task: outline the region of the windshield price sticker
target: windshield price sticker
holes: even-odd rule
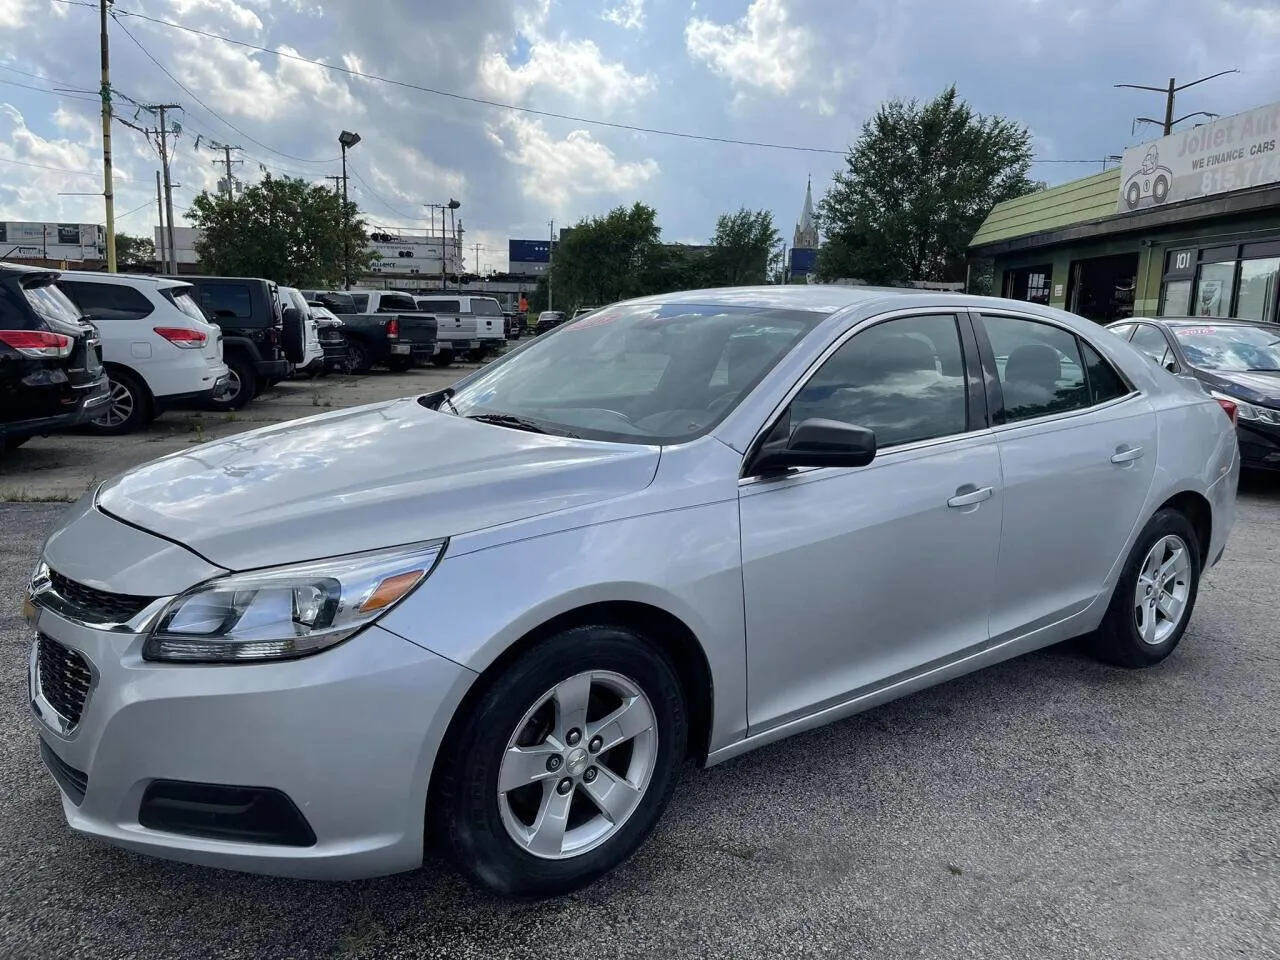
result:
[[[1180,337],[1212,335],[1218,332],[1216,327],[1189,327],[1187,328],[1177,328],[1175,332]]]

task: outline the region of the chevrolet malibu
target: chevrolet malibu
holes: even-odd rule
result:
[[[199,864],[310,878],[359,878],[416,868],[433,842],[476,881],[505,894],[545,897],[581,887],[623,862],[654,829],[684,761],[708,765],[1033,649],[1083,634],[1107,662],[1138,668],[1166,659],[1185,633],[1202,573],[1220,558],[1234,518],[1239,461],[1230,406],[1168,373],[1106,330],[1058,310],[1010,301],[868,288],[772,287],[676,294],[613,305],[536,339],[438,393],[321,415],[202,445],[132,470],[89,491],[49,536],[29,587],[30,694],[41,751],[73,829],[132,850]]]

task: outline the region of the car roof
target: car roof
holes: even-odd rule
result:
[[[1134,318],[1135,320],[1142,319],[1150,319],[1172,326],[1258,326],[1263,325],[1265,321],[1258,321],[1241,318],[1187,317],[1161,317],[1157,318]]]
[[[38,274],[56,274],[61,272],[51,268],[39,267],[0,260],[0,273],[7,275]]]
[[[976,309],[982,306],[991,307],[996,301],[988,297],[980,297],[950,291],[858,285],[795,284],[694,290],[643,298],[632,303],[692,303],[749,306],[770,309],[808,311],[829,314],[851,307],[891,298],[903,300],[902,307],[909,307],[916,301],[928,306],[935,305],[939,297],[958,304],[968,304]],[[1031,304],[1019,303],[1024,308]]]
[[[179,286],[188,287],[193,286],[189,281],[148,274],[122,273],[110,273],[102,271],[83,271],[69,270],[60,272],[60,277],[74,280],[97,281],[111,283],[134,283],[154,285],[158,288],[168,289]]]

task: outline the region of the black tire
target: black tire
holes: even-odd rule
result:
[[[140,378],[128,371],[117,367],[109,367],[107,371],[109,381],[108,388],[111,394],[111,402],[102,417],[89,422],[86,427],[92,433],[109,436],[129,434],[141,429],[154,418],[151,412],[153,400],[149,391]],[[112,422],[107,422],[108,417],[112,418]]]
[[[1107,612],[1092,640],[1093,651],[1099,658],[1116,665],[1131,668],[1152,666],[1167,658],[1178,645],[1189,623],[1197,596],[1201,570],[1201,547],[1194,527],[1184,514],[1172,509],[1165,509],[1158,512],[1147,524],[1138,538],[1119,578]],[[1173,628],[1156,642],[1145,641],[1140,633],[1137,597],[1144,565],[1155,546],[1168,537],[1178,538],[1185,549],[1188,563],[1185,575],[1186,594]],[[1163,586],[1152,587],[1155,596],[1162,596]]]
[[[15,450],[25,444],[32,438],[29,434],[25,436],[11,437],[6,437],[0,440],[0,453],[3,453]]]
[[[1169,191],[1170,184],[1168,179],[1165,175],[1161,174],[1155,180],[1152,187],[1152,195],[1154,203],[1159,204],[1164,203]]]
[[[254,364],[243,354],[237,352],[226,355],[224,360],[231,374],[231,385],[223,396],[210,402],[215,410],[240,410],[253,400],[257,393],[258,379]]]
[[[668,658],[654,645],[633,631],[604,625],[573,628],[551,637],[518,657],[483,687],[455,719],[436,762],[431,802],[432,826],[447,856],[477,883],[503,895],[527,897],[559,896],[587,885],[625,862],[651,834],[671,795],[677,769],[686,755],[687,713],[680,683]],[[526,713],[555,685],[587,670],[613,672],[640,688],[651,707],[657,746],[647,787],[632,811],[608,839],[578,855],[549,859],[534,855],[516,843],[504,825],[497,790],[500,765],[509,742]],[[588,798],[575,795],[573,802],[585,804],[588,817],[597,810]],[[612,763],[607,752],[588,762],[603,767]],[[542,783],[543,797],[556,790],[553,778]]]
[[[443,368],[450,366],[455,358],[451,352],[444,352],[433,355],[431,359],[432,366]]]
[[[368,374],[372,367],[372,361],[367,345],[360,340],[352,338],[349,343],[349,367],[351,372],[357,374]]]
[[[387,366],[390,371],[397,373],[401,373],[408,372],[413,366],[413,362],[411,358],[397,357],[389,360]]]
[[[1131,209],[1136,208],[1140,202],[1141,198],[1141,188],[1137,183],[1133,183],[1128,188],[1126,192],[1126,204]]]

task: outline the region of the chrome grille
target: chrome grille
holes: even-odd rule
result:
[[[38,640],[37,660],[40,695],[66,723],[68,729],[74,728],[79,722],[92,684],[92,674],[86,660],[77,652],[41,634]]]
[[[148,606],[154,598],[110,593],[92,588],[72,580],[50,569],[49,577],[53,590],[63,602],[68,612],[77,618],[90,623],[126,623]]]

